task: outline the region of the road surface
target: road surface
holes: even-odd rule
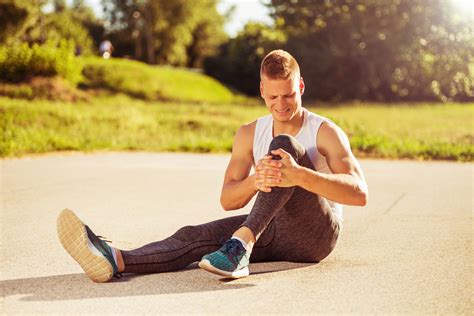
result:
[[[335,251],[320,264],[301,264],[285,262],[252,264],[250,278],[228,281],[192,266],[180,272],[125,277],[119,281],[103,284],[92,283],[62,248],[56,236],[56,217],[63,208],[70,208],[97,233],[108,237],[116,247],[128,249],[165,238],[182,226],[248,212],[249,207],[237,212],[224,212],[219,204],[220,187],[229,155],[131,153],[96,153],[87,154],[50,155],[18,159],[1,160],[1,238],[0,313],[5,314],[69,313],[73,314],[90,313],[104,314],[209,313],[241,314],[284,313],[403,313],[471,314],[474,309],[472,281],[473,275],[472,215],[473,207],[473,163],[362,160],[361,164],[367,178],[370,192],[369,204],[365,208],[345,206],[343,230]]]

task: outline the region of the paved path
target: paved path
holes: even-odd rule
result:
[[[107,284],[94,284],[82,274],[80,268],[63,250],[56,236],[56,217],[61,209],[70,207],[97,232],[110,238],[118,247],[131,248],[166,237],[185,224],[195,224],[249,211],[248,207],[242,211],[230,213],[223,212],[218,203],[223,174],[229,155],[211,155],[127,153],[105,154],[77,154],[65,156],[49,156],[1,161],[1,208],[0,314],[75,313],[184,313],[318,313],[471,313],[474,307],[472,285],[473,272],[472,209],[473,164],[437,162],[389,161],[365,160],[361,161],[370,189],[370,201],[368,207],[346,207],[343,233],[334,252],[324,261],[317,265],[299,264],[285,262],[252,264],[250,277],[228,282],[195,267],[179,272],[129,277]]]

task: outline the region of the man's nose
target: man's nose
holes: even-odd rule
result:
[[[281,96],[280,95],[277,99],[276,105],[279,107],[282,106],[284,106],[285,102],[284,98]]]

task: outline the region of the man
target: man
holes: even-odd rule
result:
[[[226,171],[221,196],[221,204],[225,210],[234,210],[245,206],[254,195],[258,194],[252,209],[248,215],[234,216],[196,226],[185,226],[168,238],[128,251],[113,248],[99,238],[69,210],[63,210],[58,219],[58,235],[64,247],[94,282],[108,282],[113,276],[120,277],[122,273],[152,273],[179,270],[194,262],[199,261],[199,266],[208,271],[231,278],[241,278],[249,275],[249,262],[273,261],[318,262],[328,256],[335,246],[342,222],[342,204],[365,206],[367,202],[368,189],[360,166],[351,151],[347,136],[334,122],[303,109],[301,100],[305,87],[297,61],[289,53],[282,50],[276,50],[269,53],[262,61],[260,91],[270,114],[240,128],[235,136],[231,159]],[[256,173],[250,174],[253,165]]]

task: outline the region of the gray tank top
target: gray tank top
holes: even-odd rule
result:
[[[304,108],[302,108],[304,117],[302,126],[295,137],[305,148],[313,164],[318,172],[333,174],[327,163],[325,156],[320,153],[317,148],[317,136],[319,128],[324,121],[330,121],[329,119],[311,112]],[[257,119],[253,143],[253,153],[254,165],[267,154],[267,151],[273,138],[273,116],[270,114]],[[342,205],[333,201],[326,199],[331,207],[334,215],[335,215],[341,224],[343,220],[342,212]]]

